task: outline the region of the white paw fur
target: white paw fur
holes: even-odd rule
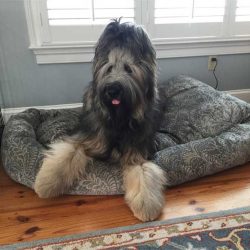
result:
[[[159,217],[162,211],[165,202],[164,199],[164,187],[166,183],[165,173],[160,167],[155,164],[151,162],[146,162],[141,165],[129,166],[125,167],[124,172],[125,199],[128,205],[131,209],[135,216],[142,221],[150,221],[154,220]]]
[[[34,189],[40,198],[48,198],[57,196],[62,194],[70,188],[75,180],[77,179],[84,173],[87,162],[87,158],[82,147],[70,141],[61,141],[51,145],[51,149],[46,152],[44,160],[35,180]]]

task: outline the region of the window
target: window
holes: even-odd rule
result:
[[[225,9],[225,0],[212,0],[208,1],[200,0],[184,0],[180,1],[162,0],[155,0],[155,24],[174,23],[200,23],[219,22],[223,22],[223,20]]]
[[[104,25],[108,23],[111,18],[123,16],[125,21],[135,22],[134,0],[119,1],[115,0],[66,0],[40,0],[44,1],[42,10],[43,14],[43,19],[45,19],[45,29],[50,31],[49,42],[59,43],[72,42],[85,42],[96,41],[103,28]]]
[[[134,22],[134,1],[132,0],[121,1],[113,0],[106,1],[100,0],[65,0],[47,0],[47,8],[49,23],[51,26],[56,25],[88,25],[107,24],[112,17],[119,16],[123,16],[125,21]]]
[[[246,53],[250,53],[250,0],[154,0],[128,0],[124,1],[112,0],[25,0],[25,4],[28,24],[31,40],[31,44],[30,48],[34,50],[38,63],[69,62],[78,62],[89,61],[93,58],[94,45],[103,29],[110,19],[114,18],[123,17],[123,21],[131,21],[144,26],[148,32],[156,48],[158,57],[198,56],[200,55]]]
[[[249,22],[250,20],[250,1],[248,0],[239,0],[237,1],[236,12],[236,22]]]
[[[237,0],[235,4],[235,8],[233,13],[235,14],[234,19],[235,17],[235,22],[233,22],[233,26],[232,33],[234,35],[242,35],[240,36],[250,35],[250,1],[248,0]]]

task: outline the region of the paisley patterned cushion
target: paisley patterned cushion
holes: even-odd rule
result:
[[[165,83],[164,88],[168,97],[162,126],[156,136],[157,150],[153,160],[167,172],[168,181],[167,186],[175,185],[224,170],[250,161],[250,108],[249,104],[229,95],[215,90],[202,82],[186,76],[178,76]],[[43,151],[46,145],[68,133],[77,126],[80,113],[80,109],[54,110],[42,110],[30,109],[11,117],[5,128],[2,141],[2,159],[5,170],[13,180],[32,188],[35,178],[43,159]],[[86,175],[72,187],[69,194],[119,194],[123,193],[121,169],[115,165],[109,165],[99,161],[94,161],[88,165]]]

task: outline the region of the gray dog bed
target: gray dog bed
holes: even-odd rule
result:
[[[154,162],[167,172],[168,184],[172,186],[221,171],[250,161],[250,104],[224,93],[217,91],[205,84],[189,77],[180,76],[167,81],[165,90],[168,100],[166,104],[167,109],[162,118],[163,122],[156,137],[157,151],[154,156]],[[9,176],[14,180],[31,188],[33,187],[36,175],[42,163],[43,157],[42,150],[50,143],[68,133],[76,127],[79,118],[80,108],[79,109],[57,110],[42,110],[30,109],[11,117],[5,128],[2,140],[2,158],[4,167]],[[96,161],[88,165],[86,175],[72,187],[69,194],[119,194],[123,193],[121,172],[120,168],[114,165],[106,165],[105,162]]]

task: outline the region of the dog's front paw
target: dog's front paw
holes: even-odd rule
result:
[[[165,176],[163,171],[158,166],[151,162],[147,162],[142,165],[132,166],[126,171],[124,178],[126,190],[125,198],[135,217],[136,217],[142,221],[151,221],[157,219],[161,213],[165,203],[164,200],[164,193],[163,193],[165,182]]]
[[[56,177],[50,176],[41,172],[39,172],[37,176],[35,181],[34,188],[35,192],[37,193],[40,198],[49,198],[58,196],[63,193],[62,184],[60,180]]]
[[[36,177],[34,185],[34,189],[40,198],[49,198],[58,196],[64,192],[66,187],[67,181],[66,183],[67,178],[63,177],[63,169],[59,168],[57,164],[52,161],[54,160],[50,158],[52,157],[45,157],[42,165]]]
[[[148,221],[152,221],[158,218],[160,215],[164,206],[164,199],[163,194],[157,194],[157,196],[153,196],[156,194],[148,193],[149,194],[142,193],[138,193],[132,200],[128,201],[128,204],[133,213],[135,217],[144,222]]]
[[[49,146],[51,149],[45,153],[43,163],[37,175],[34,186],[34,189],[38,196],[42,198],[48,198],[58,196],[67,192],[76,180],[84,173],[87,162],[87,158],[81,145],[76,146],[77,143],[72,136],[72,138],[64,141],[59,141]]]

